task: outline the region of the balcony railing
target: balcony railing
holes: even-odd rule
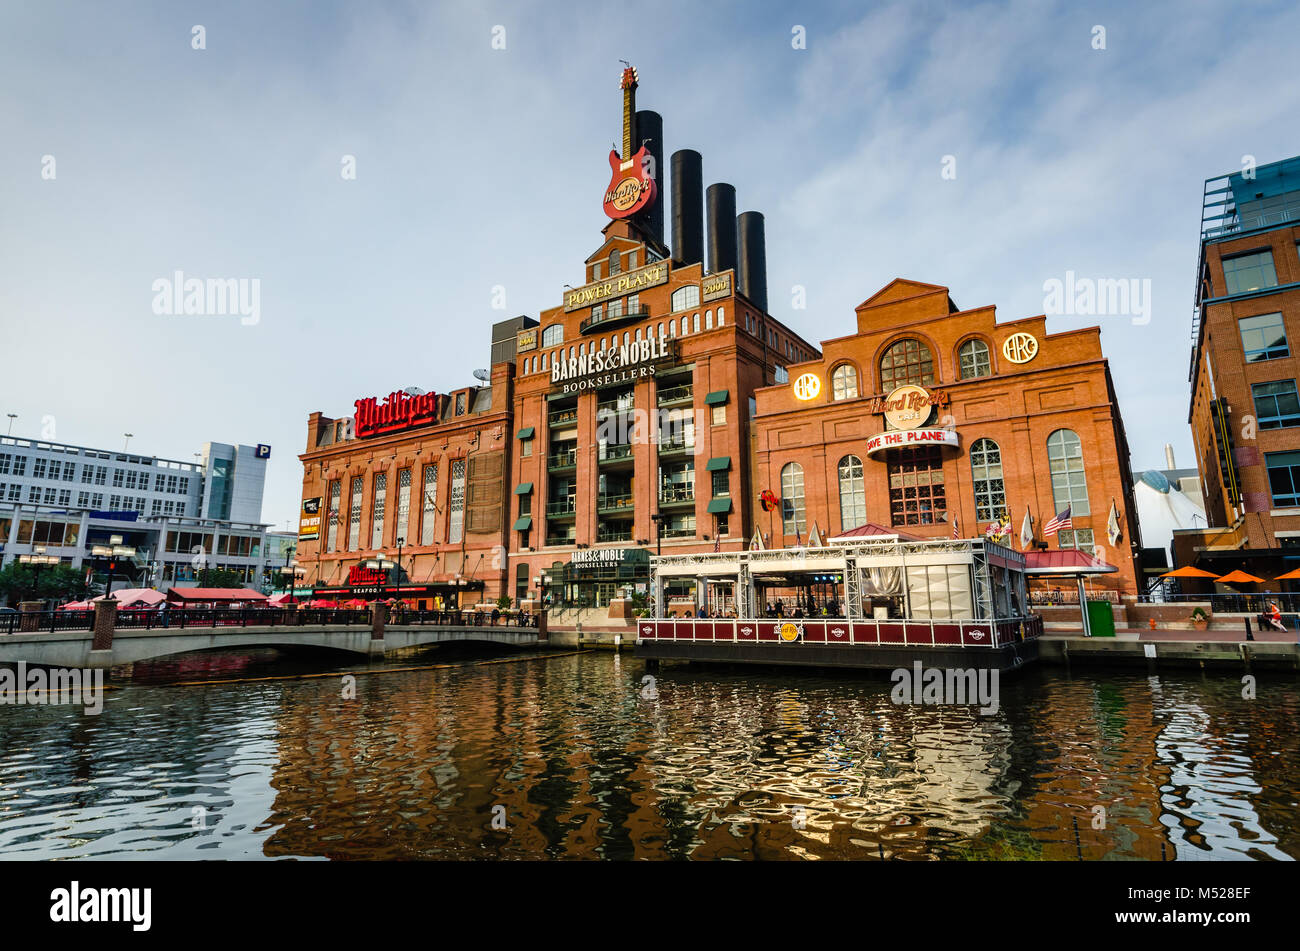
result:
[[[670,387],[663,389],[658,392],[658,401],[660,405],[681,402],[690,402],[693,398],[693,385],[688,384]]]
[[[659,498],[660,504],[669,504],[689,502],[693,502],[695,497],[694,484],[670,484],[661,486]]]
[[[571,545],[576,541],[576,536],[566,535],[547,535],[545,541],[546,546],[554,546]]]
[[[571,407],[552,411],[548,416],[549,425],[553,426],[558,426],[577,421],[578,415],[577,407]]]
[[[633,448],[630,444],[602,444],[599,449],[598,457],[601,462],[628,459],[632,458]]]
[[[621,397],[617,399],[604,401],[597,404],[597,409],[598,415],[611,415],[632,412],[634,409],[634,400],[630,397]]]
[[[597,541],[602,543],[607,542],[624,542],[632,540],[633,533],[630,528],[625,530],[600,528],[597,535]]]
[[[548,502],[546,506],[546,513],[547,517],[559,517],[576,514],[576,496],[556,501]]]
[[[692,527],[681,527],[677,528],[669,527],[663,528],[662,537],[666,539],[688,537],[694,537],[696,533],[696,529],[693,525]]]
[[[548,468],[553,469],[559,469],[572,467],[576,466],[576,450],[568,450],[548,456]]]
[[[605,307],[598,316],[590,316],[581,322],[579,328],[580,333],[586,333],[594,328],[649,316],[650,310],[648,305],[640,304],[635,309],[630,308],[611,315]]]
[[[663,440],[658,443],[658,452],[660,456],[685,452],[694,450],[694,444],[693,439],[689,440]]]
[[[630,493],[606,493],[598,496],[598,511],[602,513],[633,510],[635,505],[634,498]]]

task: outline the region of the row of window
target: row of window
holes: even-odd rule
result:
[[[76,463],[70,460],[51,460],[41,457],[33,459],[31,478],[42,480],[71,482],[75,480]],[[149,473],[135,470],[114,468],[112,485],[119,488],[149,490]],[[189,478],[174,475],[154,474],[154,492],[188,495],[189,490]],[[12,474],[21,477],[26,475],[28,456],[0,452],[0,475]],[[108,478],[108,467],[86,464],[81,469],[81,484],[105,485]]]
[[[931,525],[946,521],[947,503],[943,461],[938,447],[889,450],[886,456],[891,525],[896,526]],[[1072,518],[1090,515],[1081,441],[1075,432],[1064,428],[1051,433],[1047,440],[1049,467],[1056,513],[1070,506]],[[1000,447],[994,440],[983,437],[971,445],[970,458],[976,517],[979,522],[1001,522],[1009,518]],[[841,532],[867,524],[863,461],[851,453],[838,462]],[[803,466],[792,462],[781,469],[782,528],[785,535],[804,535],[807,531]],[[1296,456],[1297,484],[1300,488],[1300,452],[1290,454]]]
[[[1278,285],[1275,264],[1271,248],[1257,251],[1247,252],[1222,259],[1226,295],[1233,295],[1263,290]],[[1295,246],[1300,257],[1300,241]]]
[[[879,367],[880,391],[886,393],[902,385],[932,386],[935,381],[935,361],[932,353],[926,343],[914,338],[905,338],[890,346],[882,356]],[[964,342],[958,351],[960,379],[969,379],[989,376],[991,372],[990,352],[987,343],[981,339],[976,338]],[[849,363],[840,363],[831,371],[831,399],[838,400],[857,398],[861,393],[856,367]]]
[[[392,536],[394,543],[400,538],[409,546],[426,546],[434,544],[437,516],[441,511],[438,501],[438,463],[423,465],[420,492],[417,502],[420,518],[418,538],[410,533],[411,525],[413,474],[411,467],[397,471],[396,510]],[[451,480],[446,543],[455,544],[464,539],[466,463],[463,458],[451,462]],[[388,473],[382,472],[373,475],[367,550],[386,549],[384,528],[388,503]],[[353,551],[361,549],[364,480],[362,476],[354,476],[350,483],[348,514],[347,550]],[[326,552],[338,552],[341,523],[342,482],[336,480],[329,482],[326,520]]]
[[[684,337],[702,330],[701,315],[697,312],[691,319],[686,316],[658,322],[657,329],[652,326],[624,331],[621,336],[617,333],[590,341],[585,341],[569,345],[567,349],[524,357],[521,366],[521,375],[549,370],[552,360],[572,359],[605,350],[624,346],[643,339],[643,335],[666,336],[670,338]],[[543,331],[542,348],[557,346],[563,341],[563,325],[555,324]],[[703,329],[710,330],[715,327],[714,310],[705,310]],[[721,327],[725,325],[725,308],[718,307],[715,326]]]

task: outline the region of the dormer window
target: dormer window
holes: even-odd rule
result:
[[[611,251],[608,259],[609,263],[609,274],[611,277],[621,272],[621,261],[619,251],[615,249]]]

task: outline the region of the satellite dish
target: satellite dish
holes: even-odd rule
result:
[[[408,395],[415,396],[424,395],[425,391],[418,387],[412,386],[404,389],[404,393]]]
[[[477,369],[473,371],[473,376],[480,381],[485,382],[490,381],[490,375],[487,369]]]

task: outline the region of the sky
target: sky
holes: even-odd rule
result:
[[[995,305],[1000,321],[1044,314],[1051,280],[1136,280],[1149,304],[1124,314],[1048,315],[1048,332],[1100,325],[1136,469],[1163,468],[1166,441],[1192,467],[1187,375],[1204,179],[1300,153],[1300,76],[1294,68],[1300,4],[1283,3],[848,3],[660,2],[650,5],[579,3],[2,3],[0,20],[0,413],[15,413],[13,435],[113,449],[130,433],[133,452],[189,461],[205,441],[271,445],[263,518],[283,530],[298,514],[308,414],[349,415],[353,400],[411,386],[442,392],[474,383],[472,370],[488,366],[491,323],[560,304],[564,284],[582,283],[582,261],[600,244],[609,149],[621,136],[620,59],[639,68],[638,106],[664,115],[665,155],[684,147],[702,152],[705,181],[735,185],[739,209],[765,214],[770,312],[813,343],[852,332],[854,307],[897,276],[946,286],[961,309]],[[163,314],[159,284],[179,271],[186,277],[256,281],[258,308],[222,315]]]

